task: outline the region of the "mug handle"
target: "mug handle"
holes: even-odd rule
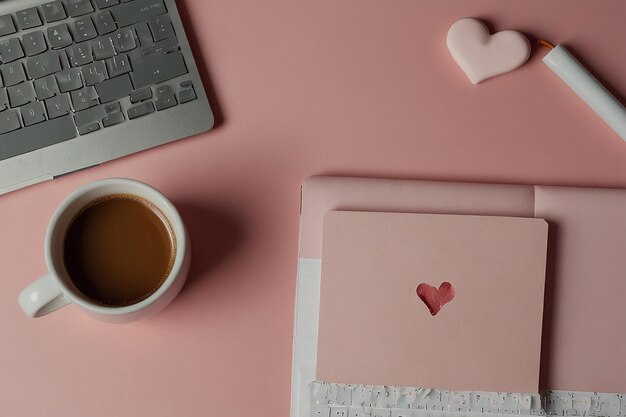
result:
[[[47,274],[33,282],[20,293],[18,299],[22,310],[30,317],[40,317],[48,314],[70,303],[61,290],[53,281],[51,275]]]

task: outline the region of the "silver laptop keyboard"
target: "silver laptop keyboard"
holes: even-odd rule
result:
[[[69,140],[141,117],[150,117],[154,113],[197,99],[192,81],[178,78],[188,72],[171,20],[163,0],[56,0],[0,17],[0,161],[5,159]],[[122,99],[131,101],[129,107],[119,105]],[[176,77],[177,83],[166,83]]]

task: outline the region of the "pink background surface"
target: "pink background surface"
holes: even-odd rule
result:
[[[528,63],[515,72],[472,86],[446,51],[445,34],[452,21],[465,16],[484,18],[493,30],[513,29],[567,45],[620,99],[626,97],[626,25],[626,3],[619,1],[434,2],[345,0],[244,2],[237,0],[179,0],[203,75],[222,120],[215,131],[0,197],[0,407],[4,416],[30,416],[44,409],[51,416],[174,415],[284,416],[288,415],[300,183],[309,174],[329,174],[542,184],[626,187],[626,145],[539,61],[546,51],[535,49]],[[95,322],[71,306],[41,320],[26,319],[17,306],[17,293],[44,270],[43,239],[47,222],[60,201],[75,188],[92,180],[114,176],[136,178],[158,187],[177,204],[190,230],[195,256],[189,283],[172,305],[153,318],[124,327]]]

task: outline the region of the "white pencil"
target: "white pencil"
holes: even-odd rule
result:
[[[544,40],[538,42],[552,50],[543,58],[543,62],[561,78],[594,112],[618,134],[622,140],[626,141],[626,108],[592,75],[564,46],[560,45],[555,46]]]

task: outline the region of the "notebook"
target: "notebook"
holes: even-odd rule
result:
[[[335,383],[439,388],[466,391],[470,390],[536,393],[538,388],[547,237],[547,223],[540,219],[503,217],[330,211],[324,216],[319,326],[316,379]]]
[[[548,252],[544,304],[540,367],[540,388],[543,397],[525,398],[536,408],[514,411],[523,414],[555,413],[559,415],[613,416],[626,415],[626,401],[615,393],[626,393],[626,334],[623,330],[626,305],[622,299],[626,291],[626,259],[623,255],[626,239],[626,190],[499,184],[487,184],[408,180],[395,180],[317,176],[307,178],[303,184],[293,350],[291,416],[328,415],[327,409],[316,415],[309,404],[340,400],[347,404],[365,404],[362,393],[338,391],[337,386],[316,381],[319,316],[323,218],[328,211],[337,210],[503,216],[508,217],[545,218],[549,225]],[[426,408],[453,400],[450,391],[428,391],[437,395],[435,400],[410,394]],[[379,387],[374,390],[380,398],[392,399],[391,387]],[[481,410],[485,410],[482,396],[476,395],[471,402]],[[406,399],[389,405],[407,404]],[[455,403],[466,394],[458,394]],[[352,415],[359,415],[357,411],[351,410]]]

